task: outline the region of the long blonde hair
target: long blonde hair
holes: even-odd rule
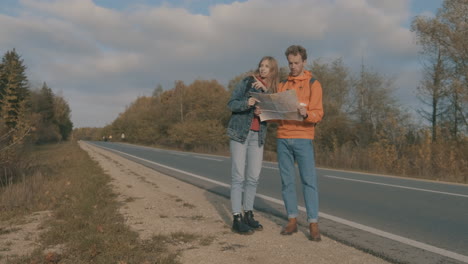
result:
[[[279,81],[279,73],[278,64],[275,58],[274,58],[270,56],[265,56],[259,61],[258,66],[255,72],[255,76],[259,76],[260,74],[259,70],[260,66],[263,61],[268,60],[268,61],[270,65],[270,73],[268,77],[266,78],[266,82],[269,89],[272,93],[276,93],[277,92],[277,88]]]

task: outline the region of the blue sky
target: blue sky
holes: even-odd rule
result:
[[[92,126],[103,126],[110,123],[130,104],[139,96],[150,95],[158,83],[166,89],[172,88],[175,80],[181,80],[188,84],[197,79],[215,79],[224,84],[237,75],[253,68],[262,56],[271,55],[277,58],[281,66],[287,66],[283,55],[284,49],[291,44],[300,44],[307,48],[312,60],[330,61],[341,57],[347,67],[357,71],[363,58],[367,67],[394,79],[396,97],[403,106],[413,109],[417,102],[415,91],[420,79],[420,68],[418,58],[418,48],[408,27],[415,15],[432,15],[442,4],[442,0],[247,0],[240,1],[188,0],[163,1],[141,0],[131,1],[111,0],[1,0],[0,5],[0,55],[14,48],[22,57],[28,68],[28,75],[32,88],[37,88],[45,81],[56,93],[65,97],[72,109],[72,120],[75,127]]]
[[[97,5],[118,10],[123,10],[128,9],[135,5],[160,6],[166,6],[179,7],[188,9],[191,13],[207,15],[209,14],[209,7],[218,4],[229,4],[235,2],[246,2],[246,0],[240,0],[236,1],[228,0],[173,0],[169,1],[151,0],[135,0],[131,1],[125,0],[93,0]],[[409,2],[409,8],[413,15],[420,14],[424,12],[430,12],[435,13],[437,9],[442,5],[443,0],[413,0]],[[1,0],[0,12],[4,13],[5,11],[12,10],[12,8],[16,8],[20,7],[20,1],[16,0]],[[383,1],[392,1],[390,0],[380,0]]]
[[[122,10],[130,8],[136,4],[140,5],[151,6],[165,6],[183,8],[189,10],[191,13],[196,14],[209,15],[209,7],[214,5],[221,4],[230,4],[236,1],[228,0],[179,0],[164,1],[148,0],[139,0],[135,1],[117,0],[116,1],[110,0],[96,0],[95,3],[101,6],[115,9]],[[244,2],[247,0],[240,0],[236,2]]]
[[[430,12],[435,14],[438,8],[442,6],[443,1],[439,0],[412,0],[414,1],[410,1],[410,6],[412,14],[415,15],[420,14],[426,12]]]

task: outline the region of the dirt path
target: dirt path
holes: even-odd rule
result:
[[[4,222],[0,222],[0,264],[8,263],[8,259],[14,256],[27,255],[33,252],[33,251],[38,245],[39,236],[44,229],[42,225],[46,218],[50,217],[50,212],[46,211],[36,212],[24,218],[19,223],[15,221],[14,223],[9,221]]]
[[[167,235],[177,232],[183,232],[200,235],[206,238],[204,245],[187,243],[179,245],[176,250],[181,251],[181,263],[188,263],[337,263],[389,263],[383,260],[332,240],[326,237],[319,243],[309,241],[306,236],[306,229],[291,236],[281,236],[279,233],[284,220],[257,212],[256,217],[264,226],[264,230],[249,236],[245,236],[232,233],[230,229],[231,221],[230,204],[228,199],[218,196],[199,188],[165,175],[109,152],[81,142],[81,147],[88,152],[113,179],[112,183],[121,201],[126,204],[120,209],[129,226],[138,233],[142,239],[148,239],[155,235]]]

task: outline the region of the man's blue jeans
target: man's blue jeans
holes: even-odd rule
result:
[[[242,213],[242,199],[244,211],[253,210],[254,201],[255,197],[260,173],[262,165],[263,155],[263,145],[259,146],[258,138],[259,134],[258,132],[250,131],[245,142],[243,143],[231,140],[230,143],[230,147],[232,163],[231,175],[232,179],[231,188],[231,198],[232,212],[233,214]]]
[[[296,178],[295,167],[295,160],[297,163],[299,168],[300,176],[302,183],[304,198],[307,215],[307,220],[309,223],[318,222],[318,215],[319,207],[317,181],[317,176],[315,168],[315,163],[313,141],[309,139],[277,139],[277,148],[278,162],[282,184],[282,194],[288,216],[288,218],[294,218],[298,216],[298,209],[295,178]]]

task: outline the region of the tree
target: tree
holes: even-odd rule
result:
[[[468,0],[445,0],[442,7],[438,11],[437,15],[434,19],[439,22],[442,26],[440,33],[435,36],[447,52],[453,63],[454,71],[454,75],[462,80],[465,85],[465,89],[468,89],[467,80],[468,82],[468,32]]]
[[[148,144],[155,144],[160,138],[164,138],[166,134],[162,132],[160,119],[164,118],[168,111],[163,110],[166,106],[161,106],[161,111],[157,110],[161,103],[156,102],[160,99],[153,97],[138,97],[135,102],[130,105],[123,113],[120,113],[117,119],[113,121],[111,125],[102,131],[102,136],[107,136],[111,134],[120,136],[123,131],[126,137],[126,140],[130,142],[136,142]]]
[[[36,129],[35,136],[35,143],[44,144],[42,143],[56,142],[60,140],[61,136],[58,128],[54,122],[55,118],[54,114],[54,94],[44,81],[41,89],[37,90],[33,90],[31,93],[31,109],[32,107],[34,125]]]
[[[28,96],[28,82],[25,73],[25,67],[19,55],[13,50],[5,53],[0,64],[0,167],[2,168],[0,174],[0,186],[1,180],[5,179],[4,183],[9,181],[12,182],[19,178],[21,167],[21,158],[24,157],[25,143],[28,135],[30,134],[31,128],[29,121],[27,100]]]
[[[420,52],[422,59],[424,77],[422,81],[422,86],[418,86],[418,95],[423,104],[429,106],[431,110],[428,111],[423,108],[418,109],[418,112],[422,117],[430,122],[432,130],[432,140],[434,143],[437,139],[438,123],[438,118],[442,115],[443,111],[442,105],[448,94],[447,86],[447,82],[449,78],[448,65],[449,62],[441,43],[436,42],[437,38],[435,37],[441,29],[441,25],[435,20],[429,20],[423,17],[416,17],[412,24],[412,31],[416,33],[417,41],[422,48]]]
[[[185,95],[185,94],[187,87],[184,83],[184,82],[179,80],[175,82],[174,93],[174,99],[176,100],[175,105],[179,107],[180,118],[179,121],[182,122],[184,121],[184,114],[185,116],[184,110],[185,112],[184,105],[186,100],[188,100],[188,99]]]
[[[376,72],[369,71],[362,65],[360,76],[353,86],[352,93],[354,97],[354,100],[351,114],[355,121],[356,137],[357,137],[356,142],[359,145],[364,147],[378,139],[376,137],[383,128],[387,118],[396,116],[400,114],[398,107],[395,100],[392,95],[393,84],[391,79],[388,79]]]
[[[352,139],[353,135],[349,133],[350,129],[349,110],[350,112],[350,94],[352,81],[350,76],[349,69],[345,67],[341,58],[339,58],[330,63],[323,63],[318,60],[314,61],[310,69],[316,79],[320,81],[323,88],[323,104],[325,114],[323,120],[319,125],[317,132],[317,136],[319,144],[331,150],[338,148],[346,142]]]
[[[44,82],[42,87],[40,91],[39,90],[38,101],[36,107],[37,107],[34,112],[39,113],[40,113],[43,119],[43,122],[50,123],[51,121],[52,123],[55,118],[54,113],[55,115],[54,106],[54,98],[55,96],[52,90],[48,87],[46,83]]]
[[[23,61],[14,49],[6,53],[2,59],[0,70],[0,111],[3,119],[7,127],[11,129],[15,128],[17,126],[19,117],[21,115],[21,111],[25,111],[27,106],[25,104],[22,108],[22,103],[25,101],[29,94],[27,78],[25,74],[26,66],[23,65]]]
[[[42,143],[57,142],[61,140],[67,140],[71,133],[73,128],[73,125],[70,119],[71,110],[67,102],[63,97],[55,95],[50,87],[44,82],[41,89],[32,91],[30,96],[31,100],[31,109],[33,113],[32,117],[36,128],[36,136],[35,143]]]
[[[58,126],[62,140],[67,140],[69,137],[73,129],[73,124],[70,117],[71,113],[70,107],[64,98],[60,96],[55,96],[54,99],[53,103],[54,109],[54,123]]]
[[[158,84],[152,94],[153,97],[155,97],[159,98],[163,92],[163,88],[161,84]]]
[[[185,96],[190,99],[185,102],[184,107],[185,111],[184,118],[185,121],[196,120],[202,121],[203,120],[216,120],[227,121],[228,117],[226,116],[227,110],[227,102],[230,96],[224,87],[215,80],[210,81],[202,80],[196,80],[186,88]]]
[[[441,58],[433,62],[433,71],[432,86],[427,89],[437,90],[433,94],[438,98],[432,103],[433,113],[439,101],[440,83],[446,80],[446,98],[448,101],[443,112],[444,123],[449,124],[452,138],[457,138],[462,131],[467,129],[468,126],[466,117],[468,113],[467,105],[468,99],[468,0],[445,0],[442,6],[438,11],[436,17],[432,18],[422,16],[414,18],[412,29],[415,32],[419,42],[423,47],[425,54],[435,54]],[[443,68],[443,74],[439,73]],[[435,123],[432,128],[435,129]]]
[[[169,139],[173,142],[187,149],[198,148],[216,149],[221,145],[220,142],[226,142],[224,126],[230,116],[226,106],[229,94],[224,87],[214,80],[210,81],[201,80],[197,80],[188,86],[183,86],[184,91],[183,94],[186,99],[182,100],[183,104],[181,107],[184,111],[179,122],[170,124],[168,129]],[[176,84],[175,91],[175,96],[180,96],[180,91],[176,92],[183,87]],[[181,99],[174,98],[177,102]]]

